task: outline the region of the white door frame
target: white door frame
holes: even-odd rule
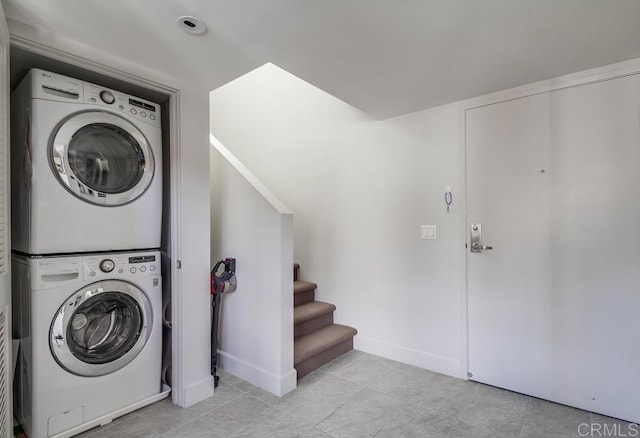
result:
[[[181,204],[180,139],[180,90],[116,68],[64,51],[18,35],[10,34],[10,44],[30,52],[130,83],[134,85],[168,95],[169,99],[169,122],[170,134],[169,138],[170,192],[170,248],[171,292],[172,312],[171,316],[172,326],[172,394],[173,402],[180,406],[184,406],[183,394],[184,384],[182,373],[183,368],[182,344],[179,334],[183,323],[180,300],[182,284],[181,269],[181,222],[180,218]]]
[[[557,90],[604,81],[640,73],[640,58],[596,68],[551,79],[521,86],[462,101],[459,104],[459,130],[460,170],[460,186],[464,188],[460,204],[462,208],[460,218],[460,231],[464,237],[465,246],[461,248],[461,278],[460,282],[461,322],[461,362],[460,377],[468,379],[469,368],[468,319],[468,255],[469,235],[467,211],[467,170],[466,111],[475,108]]]
[[[11,196],[10,183],[11,179],[10,158],[10,139],[9,135],[10,123],[9,85],[10,81],[9,50],[9,33],[2,4],[0,2],[0,68],[2,68],[0,86],[3,87],[0,101],[2,117],[0,121],[0,161],[2,176],[0,183],[0,208],[3,212],[4,220],[4,247],[0,248],[0,255],[3,259],[4,271],[0,273],[0,312],[3,316],[0,320],[0,345],[5,354],[4,363],[0,363],[0,404],[5,408],[0,410],[0,433],[10,433],[13,423],[13,402],[12,391],[13,363],[12,358],[17,355],[12,342],[11,268],[11,209],[10,200]]]

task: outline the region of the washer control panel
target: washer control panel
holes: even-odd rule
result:
[[[108,253],[101,255],[83,256],[84,274],[84,278],[88,279],[135,276],[144,275],[160,275],[160,252],[153,252],[137,253],[133,252],[131,253],[120,253],[116,254]]]

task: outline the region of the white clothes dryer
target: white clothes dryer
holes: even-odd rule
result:
[[[162,139],[160,105],[145,100],[83,81],[33,68],[11,95],[12,235],[12,249],[28,255],[159,248],[161,244],[162,195]]]
[[[12,261],[13,283],[14,336],[20,340],[14,407],[15,414],[30,438],[54,437],[58,438],[69,437],[96,426],[108,423],[114,418],[167,396],[169,389],[163,390],[161,382],[162,338],[162,291],[159,252],[94,253],[82,256],[30,257],[14,254]]]

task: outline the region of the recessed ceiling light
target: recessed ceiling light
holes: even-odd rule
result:
[[[192,16],[182,16],[177,19],[177,22],[184,31],[188,33],[197,35],[202,34],[206,32],[207,28],[206,24],[200,19],[196,17]]]

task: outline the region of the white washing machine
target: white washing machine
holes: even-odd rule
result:
[[[162,337],[162,293],[160,252],[125,252],[92,254],[80,256],[44,257],[32,258],[14,254],[12,261],[13,284],[14,336],[21,340],[16,375],[14,412],[30,438],[54,437],[58,438],[69,437],[96,426],[108,423],[114,418],[167,396],[168,389],[163,390],[161,383]]]
[[[162,147],[160,105],[139,98],[79,80],[33,68],[11,95],[12,248],[27,255],[158,248],[161,244],[162,192]]]

